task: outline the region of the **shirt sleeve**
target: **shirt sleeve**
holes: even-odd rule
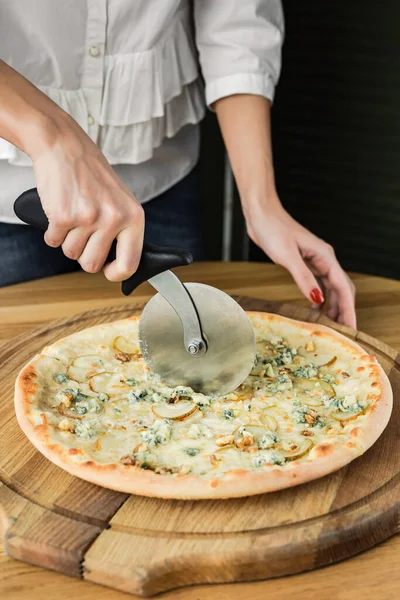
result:
[[[279,78],[281,63],[281,51],[284,33],[284,21],[281,0],[194,0],[196,39],[200,62],[206,85],[206,101],[209,106],[220,98],[235,94],[257,94],[273,100],[274,90]]]

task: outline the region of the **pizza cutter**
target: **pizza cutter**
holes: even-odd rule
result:
[[[249,318],[239,304],[221,290],[199,283],[183,283],[169,269],[190,264],[193,260],[191,254],[183,249],[158,247],[145,242],[139,267],[133,275],[122,283],[122,293],[127,296],[146,279],[158,292],[145,306],[139,322],[139,343],[144,358],[151,370],[158,374],[163,382],[173,387],[182,384],[206,395],[219,396],[232,391],[243,382],[254,365],[255,355],[255,335]],[[43,210],[37,190],[34,188],[25,192],[15,201],[14,212],[25,223],[44,230],[48,228],[48,220]],[[116,245],[114,241],[106,262],[115,260]]]

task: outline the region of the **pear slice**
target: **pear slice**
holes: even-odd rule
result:
[[[240,421],[241,423],[246,424],[250,423],[250,418],[249,414],[245,411],[243,410],[233,409],[234,417],[236,419]]]
[[[41,355],[41,359],[40,366],[42,372],[46,372],[46,377],[52,377],[54,382],[59,384],[63,384],[67,383],[65,378],[67,377],[66,372],[66,367],[64,363],[58,358],[53,356]],[[57,379],[60,377],[62,379]]]
[[[254,395],[254,390],[250,389],[249,391],[246,391],[238,393],[237,399],[236,402],[243,402],[248,401],[252,399]]]
[[[333,398],[335,395],[335,391],[331,385],[324,381],[319,379],[312,379],[300,378],[295,380],[294,385],[296,392],[296,398],[308,406],[314,407],[323,406],[323,397]]]
[[[246,424],[250,422],[250,417],[247,411],[240,409],[232,407],[234,406],[229,406],[223,409],[226,410],[230,410],[233,414],[233,418],[229,419],[230,421],[236,425],[236,422],[239,421],[242,425]]]
[[[264,425],[265,425],[268,430],[273,431],[277,431],[278,427],[278,423],[276,419],[270,413],[269,409],[264,409],[261,414],[260,417],[260,422]]]
[[[268,432],[268,429],[264,426],[259,425],[255,424],[249,424],[244,426],[246,431],[252,434],[253,436],[255,441],[256,441]],[[238,429],[233,433],[237,433]]]
[[[80,415],[75,412],[73,412],[69,409],[64,406],[65,405],[61,403],[58,407],[57,405],[57,410],[62,416],[74,419],[81,420],[83,419],[83,415]]]
[[[219,453],[217,454],[223,453],[229,450],[233,449],[237,450],[236,446],[232,444],[229,444],[229,445],[218,447],[214,450],[212,451],[215,453]]]
[[[307,351],[304,346],[298,347],[298,355],[310,360],[310,355],[312,355],[312,361],[314,365],[318,368],[323,367],[329,367],[333,365],[337,360],[337,356],[332,356],[332,354],[324,353],[315,353],[315,351]]]
[[[261,356],[265,358],[272,358],[276,356],[277,352],[270,346],[269,342],[265,341],[260,341],[256,342],[256,347],[257,353]]]
[[[107,372],[99,373],[91,377],[89,381],[89,386],[92,391],[99,393],[105,393],[110,396],[118,394],[127,393],[131,388],[126,384],[121,381],[121,376],[117,373]]]
[[[179,403],[173,404],[164,403],[164,402],[152,405],[151,409],[154,415],[159,418],[169,418],[175,420],[183,420],[197,410],[197,406],[194,402],[188,401],[180,401]]]
[[[342,423],[343,423],[354,420],[360,416],[364,413],[363,409],[356,413],[347,413],[340,411],[335,411],[331,413],[331,417],[336,420]]]
[[[67,371],[69,379],[82,383],[88,381],[94,374],[105,372],[104,360],[98,355],[83,355],[75,358],[72,362]]]
[[[125,337],[121,335],[114,339],[112,346],[116,352],[121,352],[124,354],[128,354],[132,356],[140,357],[141,355],[140,350],[137,344],[131,342]]]
[[[321,367],[329,367],[333,365],[336,361],[337,360],[337,356],[333,356],[331,359],[324,363],[319,365]]]
[[[314,444],[309,438],[306,438],[299,443],[294,442],[294,446],[291,450],[289,442],[282,444],[282,452],[284,457],[288,460],[293,460],[298,459],[306,455],[310,451]]]

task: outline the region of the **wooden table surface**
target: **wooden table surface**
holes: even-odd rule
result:
[[[173,591],[162,595],[161,599],[192,600],[262,600],[266,598],[286,600],[292,596],[299,600],[325,599],[330,600],[376,600],[390,600],[400,595],[400,536],[396,536],[376,548],[338,564],[307,573],[269,581],[240,584],[200,586]],[[94,308],[127,303],[127,298],[121,296],[118,286],[107,281],[101,274],[91,275],[76,273],[0,289],[0,344],[21,333],[44,322]],[[9,559],[3,554],[0,542],[0,598],[6,600],[76,600],[121,600],[132,596]],[[198,281],[218,287],[231,294],[240,294],[279,301],[290,301],[307,304],[287,273],[275,265],[260,263],[200,263],[178,270],[183,281]],[[400,282],[363,275],[352,275],[357,287],[358,329],[382,340],[400,351]],[[146,297],[152,293],[152,288],[146,283],[135,292],[135,297]]]

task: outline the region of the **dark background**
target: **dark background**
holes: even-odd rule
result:
[[[400,1],[396,0],[334,0],[284,0],[286,35],[283,53],[283,68],[274,103],[272,116],[274,158],[278,192],[287,210],[304,225],[334,246],[341,262],[345,269],[400,279]],[[224,151],[215,116],[209,113],[203,123],[202,156],[201,160],[207,244],[207,259],[221,259]],[[244,224],[236,191],[231,254],[232,259],[268,260],[260,250],[246,239]]]

